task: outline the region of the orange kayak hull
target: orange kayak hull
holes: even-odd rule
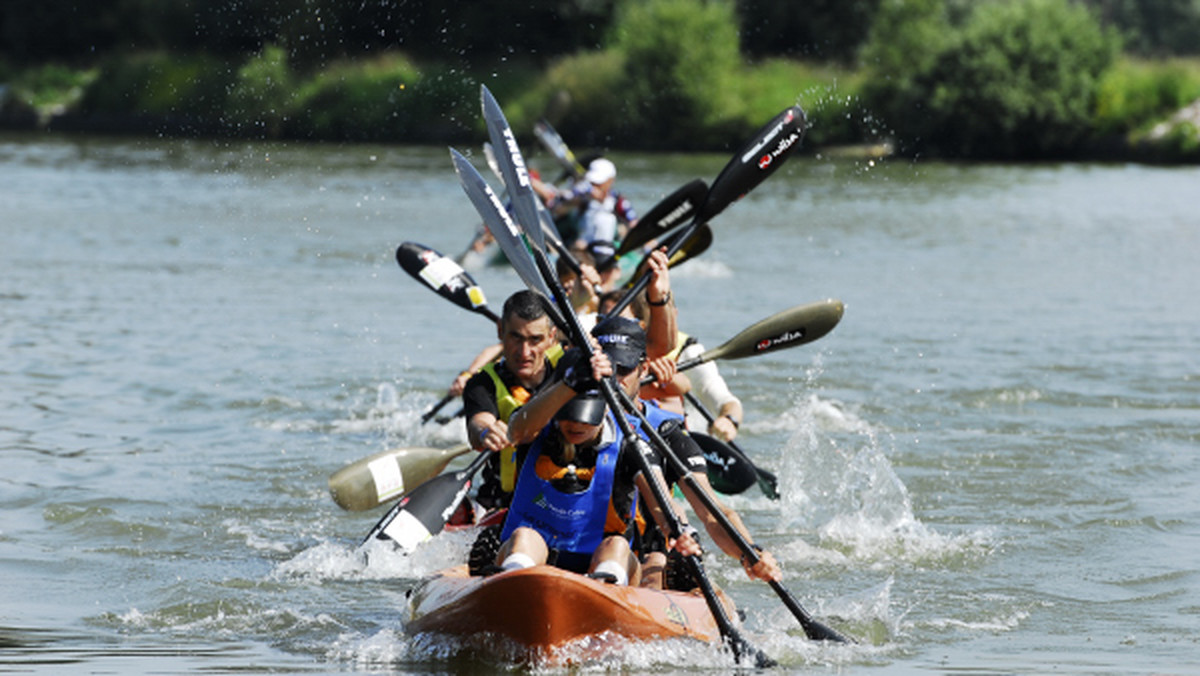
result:
[[[414,635],[429,632],[472,638],[482,635],[507,638],[516,650],[551,659],[560,648],[588,643],[592,651],[603,652],[605,643],[624,640],[639,641],[678,638],[712,642],[720,641],[720,631],[701,594],[654,590],[602,583],[555,567],[541,566],[495,574],[488,577],[469,577],[465,565],[438,572],[413,590],[407,633]],[[727,597],[717,592],[730,617],[736,617],[736,611]]]

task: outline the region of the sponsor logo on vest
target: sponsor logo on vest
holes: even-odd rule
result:
[[[532,503],[537,507],[560,517],[571,518],[576,518],[585,515],[588,510],[582,509],[564,509],[551,504],[545,497],[545,493],[539,493]]]
[[[806,334],[806,330],[802,328],[796,331],[790,331],[775,337],[764,339],[757,344],[755,348],[757,352],[762,352],[779,346],[788,344],[804,338]]]

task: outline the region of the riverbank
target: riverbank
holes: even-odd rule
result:
[[[526,64],[511,64],[495,73],[451,72],[435,64],[418,64],[400,54],[387,54],[368,60],[339,63],[305,75],[291,70],[281,49],[269,48],[243,64],[225,63],[208,56],[141,54],[89,66],[46,65],[0,70],[0,130],[172,137],[269,139],[308,141],[473,145],[481,136],[476,114],[479,83],[486,83],[504,103],[514,128],[528,139],[535,121],[548,117],[575,148],[592,150],[724,151],[787,102],[798,101],[810,119],[803,152],[893,155],[932,157],[948,153],[924,150],[905,141],[905,130],[882,118],[865,100],[866,73],[839,66],[779,60],[744,67],[743,90],[759,93],[717,122],[678,122],[691,132],[673,141],[660,134],[646,135],[651,126],[613,108],[613,97],[597,97],[575,85],[586,72],[600,80],[613,79],[611,59],[599,53],[565,59],[544,72]],[[998,157],[965,149],[947,154],[962,159],[1020,159],[1200,164],[1200,61],[1178,60],[1151,62],[1123,58],[1101,79],[1086,125],[1072,132],[1079,141],[1035,157]],[[621,121],[608,127],[595,124],[596,119]]]

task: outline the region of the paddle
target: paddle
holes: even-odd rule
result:
[[[681,236],[667,251],[668,259],[678,251],[697,228],[708,222],[735,201],[742,197],[776,171],[789,156],[791,150],[797,146],[806,129],[805,112],[798,106],[791,106],[782,112],[760,130],[726,165],[712,183],[700,208]],[[610,315],[617,315],[649,284],[650,274],[647,270],[611,311]]]
[[[755,471],[757,468],[750,464],[727,443],[715,437],[697,432],[689,432],[689,436],[695,441],[702,451],[707,464],[706,473],[713,488],[719,492],[729,495],[740,494],[756,483],[758,476]]]
[[[638,415],[658,450],[699,497],[739,548],[752,567],[762,560],[759,554],[717,506],[715,499],[698,484],[686,467],[644,419],[637,408],[609,379],[600,382],[600,388],[613,412],[623,409]],[[542,286],[553,285],[558,293],[552,297],[558,304],[562,318],[570,322],[568,333],[588,361],[594,348],[546,261],[544,245],[536,234],[541,231],[534,218],[520,221],[527,236],[539,244],[531,250],[537,266],[543,275]],[[760,173],[782,162],[783,153],[798,141],[802,130],[787,131],[793,119],[793,108],[776,119],[780,122],[751,143],[743,158],[759,157]],[[759,664],[773,663],[744,639],[733,626],[712,589],[702,565],[696,557],[684,557],[691,560],[694,574],[723,635],[739,657],[747,650],[756,653]],[[812,618],[780,582],[770,581],[771,586],[794,614],[811,640],[847,641],[842,635]],[[709,202],[716,193],[718,202],[704,211],[710,218],[743,193],[731,197],[734,186],[754,186],[768,174],[762,173],[756,182],[730,169],[732,162],[718,178],[709,194]],[[678,538],[683,532],[660,476],[652,471],[645,454],[635,453],[650,484],[653,496],[667,519],[671,537]],[[485,224],[508,256],[529,255],[514,232],[495,219],[496,214],[481,211]],[[498,105],[483,86],[485,120],[493,137],[511,138],[511,132]],[[805,338],[804,331],[797,335],[782,335],[776,340],[763,341],[756,348],[759,354],[785,347]],[[507,173],[524,164],[514,140],[500,157],[501,166]],[[628,441],[640,442],[624,415],[615,415]],[[714,190],[727,174],[737,177],[726,180],[721,191]],[[777,146],[769,148],[770,141],[782,135]],[[513,199],[526,199],[515,194]],[[618,391],[623,400],[618,402]]]
[[[544,245],[538,237],[540,226],[535,218],[520,221],[528,238],[538,243],[531,248],[535,264],[542,275],[541,285],[536,284],[535,280],[526,280],[527,285],[536,291],[539,286],[553,285],[557,293],[553,296],[543,294],[545,299],[554,298],[568,333],[582,352],[585,360],[590,360],[593,348],[546,258]],[[709,607],[724,637],[739,658],[748,652],[755,654],[759,666],[775,664],[743,638],[734,626],[708,580],[702,564],[696,557],[686,557],[700,586]],[[634,448],[632,452],[641,465],[643,475],[647,478],[653,496],[667,520],[672,537],[682,536],[683,530],[660,476],[652,471],[645,454]],[[518,237],[494,211],[481,210],[485,224],[508,256],[529,256],[529,252],[521,245]],[[485,119],[492,137],[511,137],[511,132],[501,110],[484,85],[483,92]],[[623,431],[627,443],[637,444],[641,441],[625,416],[616,413],[621,410],[612,379],[606,379],[600,382],[600,389]],[[500,155],[501,166],[507,173],[524,164],[515,142],[508,146],[508,152]],[[463,181],[464,188],[470,194],[473,184]],[[528,199],[522,195],[514,194],[514,199]],[[473,198],[473,202],[477,205],[487,203]]]
[[[551,153],[563,168],[567,172],[576,178],[586,175],[586,169],[579,161],[556,130],[543,118],[534,124],[534,134]]]
[[[374,508],[402,494],[410,487],[420,485],[444,470],[451,460],[469,451],[469,445],[464,444],[446,449],[419,447],[406,447],[387,450],[353,462],[333,473],[328,480],[329,489],[334,501],[342,508],[351,511],[362,511]]]
[[[467,310],[480,314],[495,323],[499,321],[499,317],[487,307],[485,294],[472,277],[455,261],[426,246],[412,242],[405,242],[399,246],[396,252],[397,262],[404,271],[444,298]],[[448,393],[422,416],[421,423],[426,424],[443,407],[456,397]]]
[[[774,474],[757,466],[733,440],[724,441],[703,435],[691,433],[697,441],[711,464],[713,456],[726,470],[715,474],[720,478],[714,482],[712,472],[709,473],[710,482],[716,490],[729,494],[735,494],[743,491],[756,482],[763,493],[772,500],[778,500],[780,496],[777,489],[778,480]],[[715,421],[714,414],[690,391],[683,396],[703,415],[710,425]],[[740,490],[732,490],[733,486],[741,486]],[[705,442],[705,437],[712,441]]]
[[[392,540],[407,552],[411,552],[421,543],[439,533],[471,486],[472,477],[486,462],[490,454],[482,451],[467,467],[452,473],[443,474],[421,484],[403,497],[379,520],[364,539],[362,545],[373,539]]]
[[[618,257],[641,247],[652,240],[660,238],[668,232],[687,222],[695,216],[708,193],[708,185],[701,179],[695,179],[664,198],[637,221],[637,225],[630,230],[616,251]]]

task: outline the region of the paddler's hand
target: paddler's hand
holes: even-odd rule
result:
[[[666,246],[654,250],[646,257],[645,261],[651,274],[651,280],[646,292],[646,300],[653,305],[670,300],[671,291],[668,271],[669,267],[669,261],[666,255]]]
[[[508,425],[504,422],[500,420],[496,420],[489,426],[480,430],[478,434],[479,445],[475,447],[480,451],[499,452],[510,445],[508,438]]]
[[[671,386],[677,373],[676,362],[668,354],[664,356],[649,360],[646,363],[649,373],[653,375],[655,379],[648,387],[656,388],[660,390],[664,390]]]
[[[699,543],[696,539],[696,533],[695,529],[685,526],[683,533],[669,544],[669,548],[679,553],[684,556],[701,556],[703,551]]]
[[[741,563],[750,578],[764,581],[768,581],[782,582],[782,572],[773,556],[770,552],[764,550],[758,549],[759,560],[753,567],[749,566],[749,559],[746,557],[742,557]]]
[[[733,441],[737,437],[738,429],[729,417],[725,416],[721,416],[713,420],[708,429],[710,435],[725,442]]]

